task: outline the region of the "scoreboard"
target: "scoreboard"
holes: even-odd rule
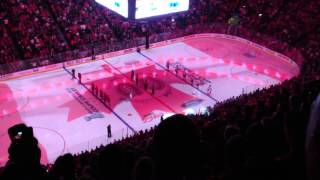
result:
[[[144,18],[161,15],[178,12],[185,11],[189,9],[189,0],[136,0],[136,9],[135,18],[138,19]]]
[[[96,0],[96,2],[123,16],[127,18],[134,19],[141,19],[156,16],[179,12],[186,11],[189,9],[189,0]]]
[[[98,3],[121,15],[127,18],[128,18],[128,6],[129,8],[128,0],[94,0]]]

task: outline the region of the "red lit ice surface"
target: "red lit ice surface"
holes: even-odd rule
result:
[[[87,85],[94,83],[96,87],[103,90],[110,98],[110,103],[108,106],[113,109],[124,101],[130,101],[141,118],[145,115],[155,110],[169,112],[179,113],[183,111],[182,104],[195,98],[194,97],[179,90],[171,87],[171,84],[178,83],[184,83],[172,75],[168,75],[166,71],[162,71],[155,68],[155,66],[149,66],[144,68],[136,70],[135,72],[138,76],[138,84],[130,79],[131,71],[124,74],[116,74],[112,77],[101,79],[88,83]],[[83,116],[89,113],[74,99],[61,106],[62,107],[68,107],[70,110],[68,120],[71,121]],[[103,108],[105,113],[112,113],[107,108]],[[88,91],[83,94],[84,97],[90,96]],[[146,90],[144,81],[147,81],[147,88]],[[152,91],[153,87],[155,92],[152,96]]]
[[[2,164],[8,160],[8,149],[11,142],[10,138],[7,134],[7,130],[14,125],[22,123],[24,123],[20,115],[19,109],[20,111],[21,107],[18,106],[18,105],[14,96],[13,92],[8,85],[0,83],[0,142],[1,146],[0,151],[0,164]],[[46,163],[48,162],[45,149],[40,145],[41,151],[43,155],[42,154],[41,161],[42,163]]]

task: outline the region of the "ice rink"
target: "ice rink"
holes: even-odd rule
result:
[[[96,147],[133,134],[134,132],[152,127],[158,124],[161,116],[167,117],[175,113],[184,113],[182,114],[205,112],[207,106],[214,106],[217,102],[262,88],[279,83],[298,74],[298,66],[286,57],[251,42],[230,36],[208,34],[165,43],[140,52],[134,52],[81,64],[74,66],[68,66],[53,71],[40,73],[5,81],[0,81],[0,166],[4,165],[8,158],[7,150],[11,141],[7,134],[7,129],[16,123],[25,123],[33,128],[42,150],[42,162],[54,162],[57,156],[68,152],[76,153]],[[82,74],[82,84],[78,84],[78,79],[73,79],[71,70]],[[112,138],[107,138],[107,124],[112,125]],[[94,96],[91,90],[94,85]],[[107,96],[109,100],[105,101]]]

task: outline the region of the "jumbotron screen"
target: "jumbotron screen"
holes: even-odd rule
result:
[[[141,19],[150,17],[162,15],[179,12],[183,11],[187,11],[189,8],[189,0],[137,0],[133,1],[129,0],[96,0],[96,2],[110,9],[127,18]]]
[[[128,4],[128,0],[94,0],[98,3],[104,6],[121,15],[127,18],[128,18],[128,9],[129,5]]]
[[[185,11],[189,9],[189,0],[136,0],[136,11],[135,18],[138,19],[144,18],[161,15],[178,12]]]

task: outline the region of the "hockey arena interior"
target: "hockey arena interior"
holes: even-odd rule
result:
[[[57,180],[179,180],[299,179],[320,180],[320,2],[316,0],[262,0],[256,1],[240,0],[73,0],[0,0],[0,180],[40,179]]]

